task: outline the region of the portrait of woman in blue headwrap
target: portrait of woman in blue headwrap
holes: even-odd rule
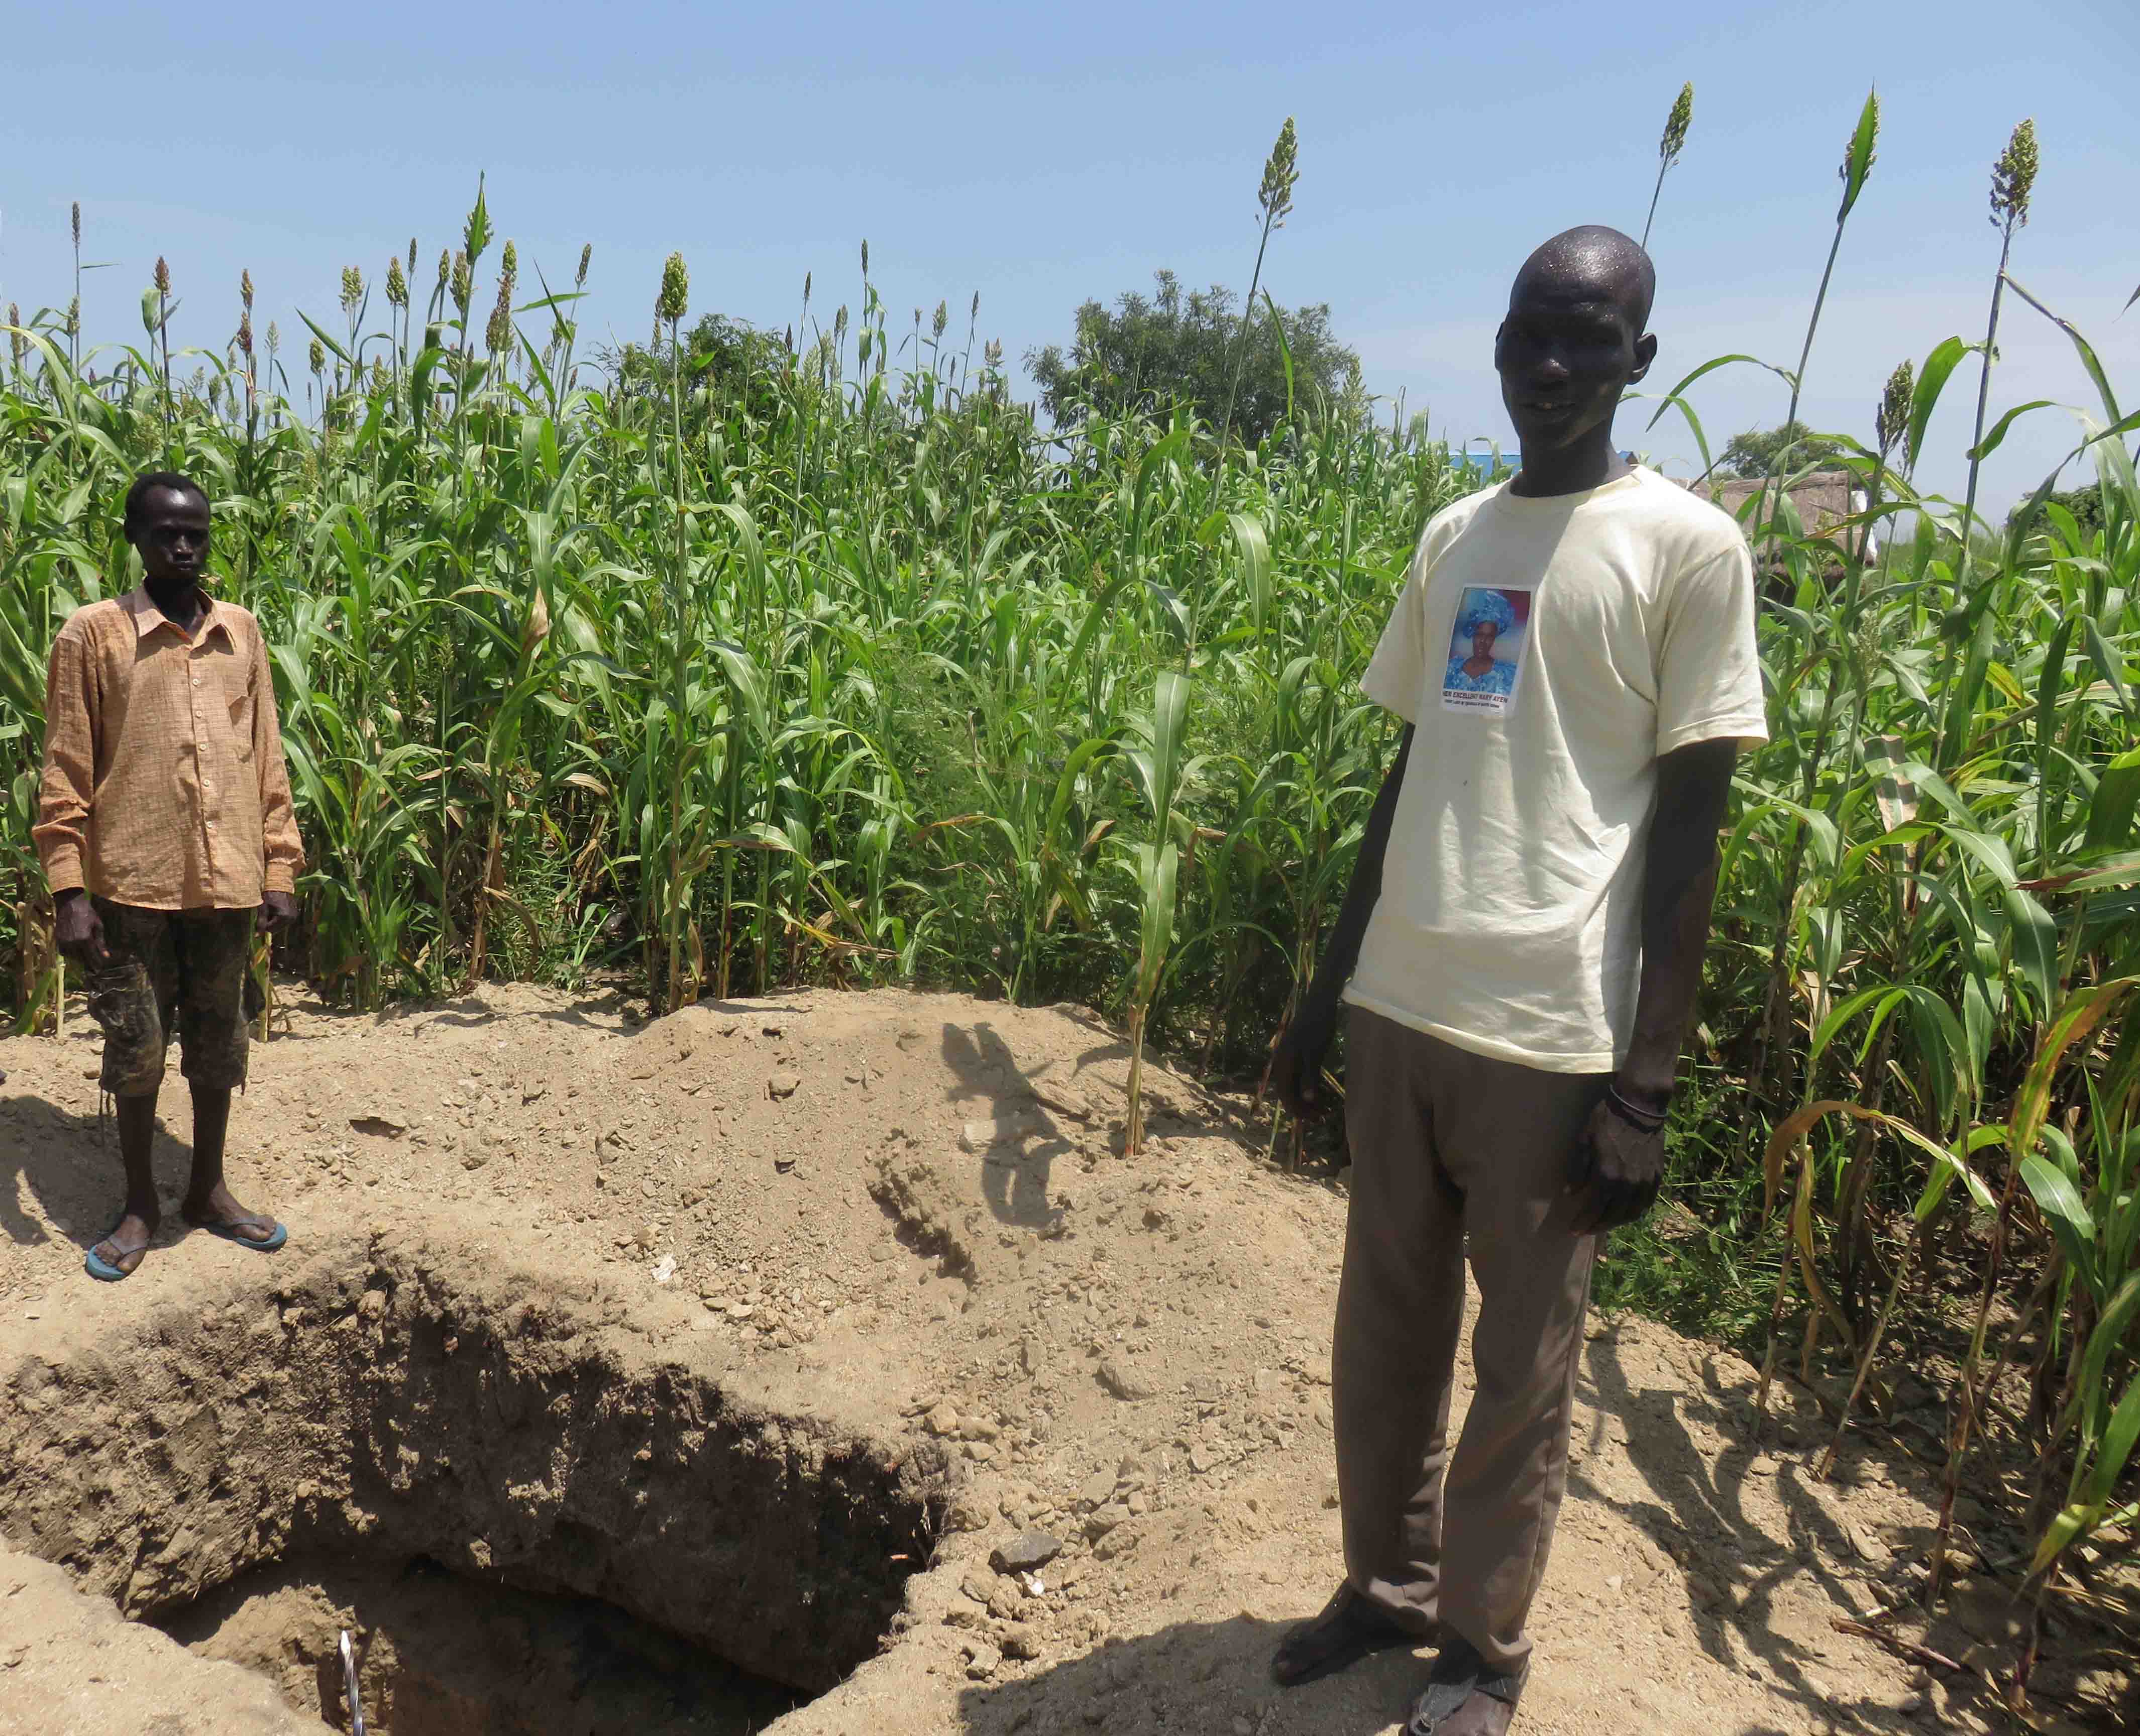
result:
[[[1465,591],[1460,601],[1449,663],[1445,675],[1444,693],[1472,693],[1508,696],[1513,693],[1517,663],[1495,655],[1496,642],[1514,633],[1519,624],[1514,607],[1500,591],[1476,586]]]

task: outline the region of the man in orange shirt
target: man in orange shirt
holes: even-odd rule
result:
[[[166,1044],[175,1027],[194,1103],[194,1168],[180,1211],[187,1223],[248,1248],[269,1253],[285,1244],[285,1227],[239,1204],[223,1180],[224,1146],[232,1092],[246,1077],[246,985],[252,933],[282,931],[295,919],[294,881],[302,861],[263,636],[249,611],[208,596],[201,583],[211,540],[209,503],[199,485],[179,475],[155,471],[137,478],[126,497],[124,532],[144,563],[141,588],[77,610],[59,632],[48,669],[46,745],[36,842],[55,899],[57,944],[86,969],[89,1009],[106,1034],[101,1086],[115,1096],[127,1194],[119,1222],[86,1255],[86,1270],[108,1282],[132,1275],[152,1241],[160,1216],[150,1157]]]

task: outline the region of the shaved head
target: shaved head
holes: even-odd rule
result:
[[[1584,300],[1610,300],[1623,311],[1634,336],[1644,333],[1654,298],[1656,282],[1654,267],[1646,251],[1634,240],[1619,231],[1603,225],[1582,225],[1557,234],[1534,250],[1519,271],[1510,294],[1512,306],[1529,290],[1544,290],[1560,299],[1576,295]]]
[[[1534,251],[1517,273],[1495,343],[1495,365],[1501,381],[1504,404],[1519,434],[1524,468],[1511,485],[1519,493],[1565,493],[1598,485],[1626,467],[1612,443],[1612,420],[1623,393],[1645,376],[1657,350],[1657,339],[1646,331],[1655,290],[1654,268],[1643,248],[1627,236],[1610,228],[1588,224],[1556,235]]]

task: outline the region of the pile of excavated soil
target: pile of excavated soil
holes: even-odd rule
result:
[[[662,1379],[763,1395],[929,1471],[945,1527],[930,1568],[907,1578],[881,1654],[774,1728],[783,1732],[1067,1731],[1375,1732],[1393,1729],[1424,1665],[1399,1653],[1288,1694],[1269,1684],[1268,1656],[1284,1626],[1319,1608],[1339,1577],[1327,1359],[1345,1204],[1338,1186],[1280,1174],[1241,1106],[1152,1070],[1146,1152],[1122,1156],[1125,1046],[1089,1014],[896,992],[696,1007],[642,1027],[609,1006],[511,986],[443,1006],[357,1017],[301,1002],[264,1047],[233,1119],[232,1177],[240,1197],[287,1220],[292,1248],[268,1258],[179,1228],[186,1098],[174,1067],[157,1165],[173,1209],[140,1273],[108,1289],[81,1276],[81,1249],[110,1225],[117,1169],[96,1113],[95,1032],[0,1042],[0,1220],[13,1240],[0,1273],[0,1458],[24,1430],[52,1430],[51,1408],[8,1403],[118,1345],[143,1358],[203,1307],[233,1319],[312,1262],[380,1263],[504,1298],[567,1297]],[[1748,1427],[1754,1371],[1728,1352],[1628,1317],[1593,1323],[1584,1359],[1570,1493],[1534,1626],[1543,1637],[1521,1728],[1699,1733],[1989,1728],[1994,1704],[1975,1675],[2016,1628],[2005,1597],[2019,1536],[1982,1505],[1965,1509],[1963,1577],[1948,1611],[1928,1628],[1913,1611],[1933,1514],[1931,1478],[1908,1458],[1856,1441],[1826,1484],[1806,1462],[1825,1433],[1810,1402],[1782,1390],[1761,1444]],[[64,1613],[44,1568],[0,1554],[0,1731],[75,1729],[37,1710],[42,1685],[86,1679],[87,1615]],[[2133,1693],[2128,1660],[2093,1655],[2055,1621],[2038,1706],[2074,1729],[2112,1728]],[[32,1528],[0,1499],[0,1538],[53,1560],[130,1609],[154,1606],[94,1523],[73,1537],[48,1509]],[[137,1626],[132,1670],[184,1699],[199,1660]],[[1838,1623],[1889,1623],[1965,1669],[1934,1673]],[[355,1608],[298,1575],[259,1619],[284,1635],[306,1606]],[[997,1572],[989,1558],[1037,1530],[1062,1547],[1032,1574]],[[103,1709],[145,1709],[115,1664]],[[99,1429],[129,1429],[124,1406],[100,1412]]]

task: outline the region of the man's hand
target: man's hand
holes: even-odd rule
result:
[[[292,894],[275,890],[263,891],[262,903],[256,914],[256,927],[258,931],[272,936],[281,934],[294,924],[297,915],[296,900]]]
[[[1322,1075],[1324,1059],[1335,1034],[1335,1020],[1328,1012],[1305,1006],[1298,1012],[1273,1053],[1269,1072],[1269,1083],[1286,1111],[1302,1121],[1315,1119],[1323,1111]]]
[[[1666,1161],[1661,1126],[1652,1130],[1641,1126],[1607,1101],[1601,1101],[1593,1110],[1571,1160],[1568,1192],[1577,1196],[1573,1227],[1576,1234],[1603,1233],[1639,1219],[1652,1207],[1659,1191]]]
[[[56,895],[54,930],[55,942],[61,953],[87,968],[108,964],[110,957],[103,925],[92,900],[79,889]]]

